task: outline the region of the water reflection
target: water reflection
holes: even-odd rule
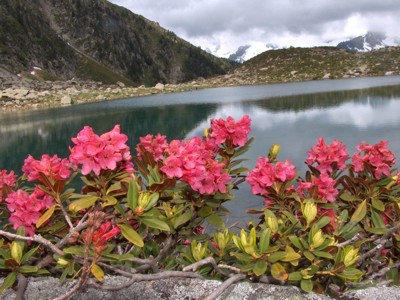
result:
[[[187,93],[154,96],[74,106],[68,108],[0,115],[0,169],[15,169],[18,173],[24,160],[29,153],[37,157],[44,153],[67,156],[71,138],[86,125],[91,126],[99,134],[109,130],[116,124],[121,124],[122,131],[128,135],[130,146],[135,147],[139,137],[151,133],[161,133],[167,135],[169,139],[189,137],[202,134],[205,127],[209,126],[210,119],[231,116],[238,118],[247,113],[252,119],[252,135],[256,138],[248,154],[249,160],[245,165],[252,168],[258,156],[266,154],[271,144],[281,144],[280,159],[290,159],[303,172],[306,153],[315,142],[318,137],[323,136],[329,144],[334,138],[343,141],[347,146],[350,153],[354,153],[356,144],[364,140],[371,144],[383,139],[390,140],[389,146],[398,157],[400,153],[399,129],[400,125],[400,77],[388,78],[388,86],[363,89],[354,89],[354,87],[368,87],[366,79],[360,81],[331,81],[234,88],[213,89]],[[228,206],[232,211],[231,222],[248,218],[243,211],[248,208],[255,208],[261,204],[262,200],[252,196],[248,188],[244,187],[237,194],[237,199]],[[370,85],[383,84],[382,79],[370,79]],[[341,82],[345,82],[350,90],[338,91]],[[321,89],[328,91],[321,94]]]

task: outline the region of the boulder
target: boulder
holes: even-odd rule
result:
[[[69,95],[65,95],[61,97],[61,105],[71,105],[72,103],[72,99]]]

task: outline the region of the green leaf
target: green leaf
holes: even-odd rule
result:
[[[1,293],[5,290],[12,287],[16,281],[17,275],[15,272],[10,272],[4,280],[2,285],[0,287],[0,293]]]
[[[70,210],[73,212],[77,212],[79,211],[90,207],[99,199],[98,196],[88,196],[72,202],[71,202],[69,206],[69,210]]]
[[[321,217],[316,223],[319,230],[320,229],[324,227],[330,223],[331,221],[331,217],[325,216]]]
[[[367,226],[365,226],[365,230],[368,232],[379,235],[383,235],[383,234],[387,233],[388,229],[386,228],[375,228]]]
[[[184,224],[188,222],[193,216],[193,211],[189,210],[191,211],[185,212],[185,213],[181,215],[175,220],[173,225],[175,229]]]
[[[392,268],[386,273],[386,277],[388,280],[392,280],[393,285],[398,285],[399,283],[399,272],[398,268]]]
[[[376,212],[375,209],[371,209],[371,218],[375,228],[386,228],[386,226],[382,218],[381,213]]]
[[[133,210],[137,207],[138,203],[139,193],[138,186],[136,182],[136,181],[133,180],[129,182],[129,186],[127,196],[127,206],[132,210]]]
[[[271,267],[271,273],[272,277],[276,279],[281,281],[285,281],[287,280],[289,276],[284,267],[279,263],[273,263]]]
[[[346,192],[345,192],[341,194],[340,197],[342,200],[350,202],[353,201],[357,200],[357,198],[353,195]]]
[[[229,172],[230,175],[234,175],[250,171],[247,169],[249,168],[241,167],[239,168],[234,169]]]
[[[317,250],[313,251],[313,253],[315,256],[329,259],[333,259],[333,255],[331,253],[323,251],[315,251]]]
[[[301,250],[305,250],[304,249],[301,242],[300,243],[300,238],[294,235],[292,235],[288,237],[292,244],[296,247]]]
[[[83,247],[79,246],[73,246],[63,249],[63,252],[66,254],[72,254],[82,256],[84,255],[84,251]]]
[[[57,204],[55,204],[49,208],[43,215],[41,215],[36,224],[36,228],[38,228],[51,218],[57,206]]]
[[[304,251],[304,253],[303,253],[306,258],[310,261],[312,261],[316,258],[315,257],[312,253],[308,251]]]
[[[360,203],[355,211],[352,216],[350,220],[351,221],[357,223],[361,221],[365,216],[367,212],[367,203],[366,199]]]
[[[9,259],[11,258],[11,254],[10,251],[6,251],[4,248],[0,247],[0,255],[5,259]]]
[[[336,273],[337,276],[342,279],[346,281],[346,280],[351,281],[357,281],[361,279],[365,272],[363,271],[361,271],[353,267],[347,267],[340,273]]]
[[[166,222],[159,219],[153,218],[141,217],[140,220],[146,225],[152,228],[157,229],[164,231],[170,232],[170,228]]]
[[[120,261],[129,260],[134,258],[136,257],[132,254],[129,253],[125,254],[102,254],[102,258],[106,258],[112,260]]]
[[[146,207],[144,208],[146,211],[154,207],[156,204],[159,198],[159,193],[157,192],[155,192],[151,194],[150,199]]]
[[[201,208],[198,212],[198,216],[202,218],[204,218],[212,214],[212,208],[210,207],[205,206]]]
[[[23,255],[22,260],[21,258],[21,263],[23,263],[29,260],[33,254],[35,254],[37,250],[38,250],[40,246],[36,246],[38,247],[35,247],[31,249]]]
[[[273,252],[270,256],[269,254],[268,260],[270,263],[274,263],[284,258],[285,256],[286,258],[287,253],[283,251],[278,251],[274,253]]]
[[[265,261],[261,260],[260,260],[256,262],[253,268],[253,271],[256,276],[260,276],[264,274],[266,272],[267,268],[267,263]]]
[[[109,206],[113,206],[118,203],[118,201],[115,197],[107,195],[102,198],[103,202],[102,200],[102,208]]]
[[[38,267],[34,266],[26,265],[21,266],[18,270],[21,273],[29,274],[36,273],[39,269]]]
[[[311,279],[302,279],[300,283],[300,286],[302,290],[308,293],[312,291],[313,289],[313,283]]]
[[[143,247],[144,245],[143,239],[142,238],[130,225],[124,224],[118,224],[117,226],[119,227],[123,236],[129,241],[135,245],[139,247]]]
[[[298,271],[290,273],[289,272],[288,280],[291,281],[300,281],[302,278],[302,276],[300,272]]]
[[[372,201],[371,201],[373,208],[374,208],[379,211],[383,212],[385,211],[385,207],[384,203],[380,200],[378,199],[372,198]]]
[[[205,218],[206,220],[209,224],[218,228],[223,228],[224,226],[224,222],[221,217],[216,214],[212,214]]]
[[[260,253],[264,253],[268,249],[270,242],[271,233],[271,229],[269,228],[268,228],[264,230],[261,236],[259,243],[259,249]]]

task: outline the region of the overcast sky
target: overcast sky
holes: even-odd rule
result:
[[[290,46],[303,47],[325,45],[335,45],[339,42],[357,36],[362,35],[371,30],[384,32],[389,36],[400,36],[400,0],[110,0],[115,4],[126,7],[132,11],[158,23],[163,27],[174,32],[180,37],[202,48],[220,56],[227,56],[236,51],[239,46],[250,44],[261,52],[267,50],[266,45],[271,44],[281,48]]]

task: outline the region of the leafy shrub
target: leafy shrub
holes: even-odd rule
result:
[[[393,169],[395,158],[384,140],[374,145],[360,144],[351,159],[344,144],[335,140],[328,146],[321,137],[309,151],[306,162],[309,169],[302,178],[289,160],[278,162],[279,145],[271,145],[268,157],[259,157],[253,170],[241,167],[242,158],[253,140],[249,137],[251,120],[247,115],[237,121],[232,118],[213,120],[203,137],[168,141],[164,135],[148,135],[141,138],[136,148],[137,156],[133,157],[126,143],[128,139],[117,124],[111,131],[98,135],[87,125],[73,138],[68,159],[44,154],[39,160],[29,155],[25,160],[20,179],[11,171],[2,170],[0,174],[0,209],[4,220],[0,243],[0,267],[6,276],[1,290],[12,287],[22,276],[50,275],[64,278],[79,278],[78,284],[64,296],[70,296],[85,285],[108,288],[101,285],[106,272],[140,280],[170,276],[215,278],[224,279],[236,272],[237,280],[247,278],[256,281],[298,285],[306,292],[313,291],[322,293],[341,292],[351,286],[383,280],[397,284],[399,261],[399,202],[400,182],[397,170]],[[247,212],[258,217],[238,232],[226,227],[222,217],[229,212],[222,204],[234,198],[232,191],[246,181],[254,193],[264,198],[265,207]],[[79,175],[83,185],[77,193],[71,183]],[[210,233],[203,230],[208,223],[218,229]]]

